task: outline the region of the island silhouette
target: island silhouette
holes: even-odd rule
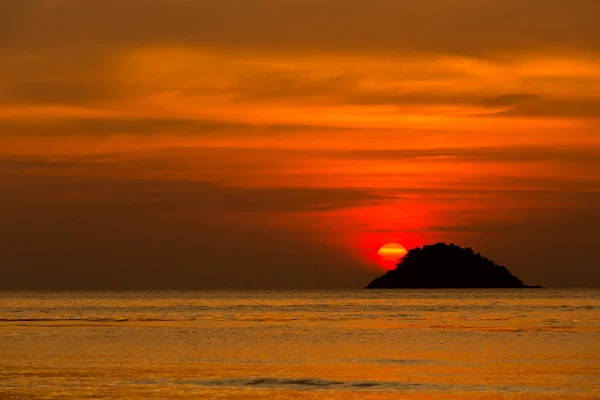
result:
[[[499,265],[468,248],[463,248],[454,244],[438,243],[410,250],[399,262],[396,268],[373,280],[365,289],[433,288],[538,288],[541,286],[530,286],[526,285],[503,266]]]

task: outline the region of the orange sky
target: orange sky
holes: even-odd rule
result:
[[[5,277],[2,287],[169,287],[362,287],[382,270],[375,253],[382,244],[395,241],[409,248],[441,240],[471,247],[509,268],[528,283],[555,286],[600,285],[598,238],[600,210],[600,4],[597,0],[559,1],[465,0],[245,0],[194,1],[178,0],[26,0],[0,5],[0,223],[0,267]]]

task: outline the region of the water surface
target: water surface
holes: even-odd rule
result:
[[[0,399],[79,399],[83,398],[170,399],[214,398],[219,399],[389,399],[600,399],[600,290],[541,290],[444,290],[376,291],[184,292],[0,293]]]

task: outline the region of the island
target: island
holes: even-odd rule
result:
[[[540,286],[528,286],[503,266],[499,265],[468,248],[463,248],[454,244],[439,243],[410,250],[399,262],[396,268],[373,280],[365,289],[437,288],[540,288]]]

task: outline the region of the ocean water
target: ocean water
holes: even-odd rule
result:
[[[0,293],[0,399],[396,399],[600,399],[600,290],[539,290],[296,291],[265,292],[219,291],[178,292]]]

